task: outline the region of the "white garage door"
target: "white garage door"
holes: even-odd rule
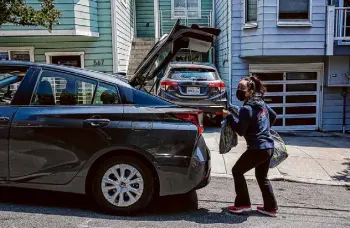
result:
[[[265,101],[275,110],[278,115],[278,118],[275,124],[275,129],[284,131],[295,130],[314,130],[318,129],[319,124],[320,82],[320,71],[308,72],[301,72],[285,71],[283,72],[264,72],[254,73],[262,80],[263,80],[267,88],[267,92],[265,95]]]

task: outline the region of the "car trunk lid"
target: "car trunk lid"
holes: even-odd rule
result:
[[[155,78],[158,73],[174,58],[177,52],[181,49],[185,48],[189,49],[193,51],[202,52],[208,52],[216,38],[220,34],[220,30],[215,28],[205,27],[200,27],[197,25],[193,25],[190,27],[180,25],[180,20],[178,20],[172,29],[169,35],[163,36],[153,47],[138,67],[135,72],[134,76],[130,80],[129,84],[140,89],[144,86],[146,82],[151,80]]]

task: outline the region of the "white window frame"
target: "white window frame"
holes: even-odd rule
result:
[[[282,27],[311,27],[312,25],[312,12],[313,0],[309,0],[309,18],[307,19],[296,20],[292,19],[279,19],[279,10],[280,0],[277,0],[277,26]]]
[[[46,63],[51,64],[52,62],[52,56],[80,56],[81,64],[81,68],[85,69],[84,60],[85,52],[46,52],[45,55],[46,59]]]
[[[188,15],[187,15],[184,17],[179,16],[175,16],[175,6],[174,1],[176,0],[171,0],[171,19],[180,19],[178,18],[185,19],[200,19],[201,17],[201,0],[197,0],[198,2],[198,9],[197,7],[198,13],[198,17],[188,17]],[[197,9],[193,8],[193,11]],[[184,10],[187,10],[185,7]],[[187,6],[187,3],[186,4]],[[191,9],[192,11],[192,8]]]
[[[322,130],[323,106],[323,94],[324,88],[323,90],[324,82],[324,63],[293,63],[291,64],[249,64],[249,74],[256,73],[269,73],[280,72],[278,73],[287,72],[317,72],[318,76],[317,87],[317,91],[319,92],[317,101],[317,105],[318,109],[317,110],[316,121],[317,125],[313,126],[302,127],[294,126],[288,126],[288,130],[316,130],[315,128],[317,127]],[[281,130],[281,127],[276,126],[275,129]],[[273,81],[268,82],[273,84]]]
[[[249,0],[243,0],[243,11],[244,9],[243,15],[244,29],[256,28],[258,27],[258,23],[257,21],[255,22],[247,22],[247,8],[248,6],[247,1]],[[259,1],[259,0],[256,0],[258,5]],[[258,18],[258,14],[257,12],[257,16]],[[258,6],[257,7],[258,9]]]
[[[3,51],[7,51],[8,53],[9,60],[11,60],[11,52],[14,51],[28,51],[30,56],[30,61],[33,62],[35,61],[34,49],[35,48],[31,46],[21,47],[4,47],[0,46],[0,50]]]

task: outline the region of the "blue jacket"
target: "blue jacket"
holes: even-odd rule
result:
[[[270,128],[274,123],[276,119],[276,113],[260,98],[254,98],[245,103],[243,107],[239,111],[239,116],[229,115],[228,120],[233,130],[235,130],[240,136],[244,136],[247,143],[248,150],[270,149],[274,147],[274,141],[272,137],[270,132]]]

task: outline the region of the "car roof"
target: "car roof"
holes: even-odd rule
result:
[[[171,68],[178,68],[195,67],[199,67],[209,69],[213,69],[217,70],[215,66],[216,65],[210,64],[212,63],[200,62],[171,62],[173,63],[169,63],[168,67]]]
[[[49,69],[63,71],[70,73],[83,75],[88,77],[107,82],[117,84],[128,87],[132,87],[127,83],[127,79],[124,76],[120,75],[113,75],[106,73],[89,70],[80,68],[67,66],[51,64],[39,63],[33,62],[11,61],[7,61],[1,60],[0,62],[0,66],[2,65],[15,66],[36,67],[44,68]]]

